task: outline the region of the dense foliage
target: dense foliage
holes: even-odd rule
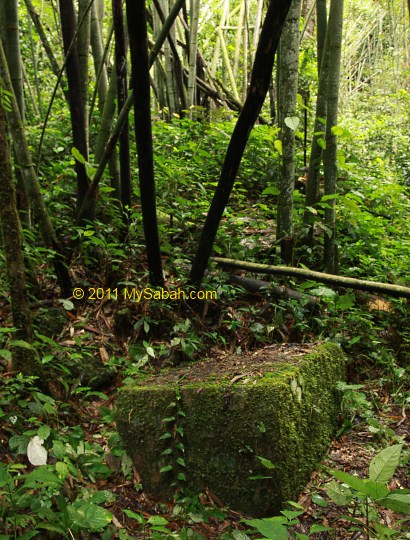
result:
[[[410,314],[407,300],[322,285],[315,281],[284,278],[278,284],[288,289],[283,298],[264,280],[256,292],[247,291],[245,285],[211,261],[202,287],[218,296],[203,302],[168,301],[152,298],[132,302],[111,292],[126,287],[141,290],[149,284],[137,156],[130,128],[131,206],[123,211],[111,162],[101,181],[94,215],[83,221],[76,219],[77,167],[82,164],[91,182],[96,172],[95,153],[101,130],[101,100],[89,68],[89,157],[83,156],[73,145],[68,103],[56,79],[23,2],[19,2],[20,50],[26,72],[24,129],[44,200],[69,269],[73,288],[86,290],[84,299],[61,295],[55,267],[56,249],[46,243],[39,223],[21,216],[28,289],[35,336],[31,342],[19,339],[13,320],[5,250],[0,250],[0,538],[154,538],[247,540],[251,538],[406,538],[406,515],[410,509],[406,477],[406,408],[409,404]],[[150,373],[213,355],[238,354],[268,345],[333,340],[349,355],[348,380],[338,384],[343,396],[337,444],[356,444],[359,434],[365,434],[359,448],[367,448],[368,478],[337,470],[335,461],[315,477],[306,499],[291,504],[276,518],[248,519],[224,507],[210,494],[189,494],[177,489],[174,505],[148,498],[114,428],[113,409],[116,388]],[[339,122],[333,129],[337,139],[338,194],[322,196],[317,205],[305,208],[306,171],[312,138],[317,135],[325,147],[324,133],[313,134],[318,85],[314,23],[303,10],[296,114],[288,120],[295,134],[295,189],[293,193],[294,265],[323,271],[324,239],[329,233],[324,211],[335,203],[338,274],[410,287],[410,204],[408,18],[404,1],[346,1]],[[208,1],[200,8],[198,47],[213,76],[207,81],[218,95],[218,106],[209,106],[210,97],[181,111],[171,107],[166,48],[153,72],[152,140],[159,236],[166,290],[188,289],[189,271],[235,125],[243,103],[256,48],[252,28],[243,29],[257,18],[258,2],[231,2],[232,17],[226,21],[226,5]],[[282,264],[280,238],[276,238],[277,205],[283,154],[281,130],[273,117],[275,99],[273,86],[249,139],[212,251],[217,256],[274,265]],[[58,65],[63,65],[61,29],[56,2],[34,1]],[[35,367],[31,373],[16,373],[12,362],[17,349],[31,352]],[[158,15],[149,4],[149,38],[158,38]],[[101,28],[105,43],[110,34],[111,7],[107,1]],[[13,111],[9,91],[0,79],[0,98],[8,115]],[[174,37],[187,67],[187,42],[182,46],[183,25]],[[108,46],[108,77],[114,70],[114,51]],[[274,464],[260,457],[268,475]],[[183,417],[183,407],[177,398],[174,409]],[[224,46],[235,76],[229,76]],[[17,179],[20,164],[13,160],[13,175]],[[128,121],[134,126],[133,110]]]

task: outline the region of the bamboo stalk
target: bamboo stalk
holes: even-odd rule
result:
[[[274,266],[263,264],[240,261],[225,258],[213,257],[212,260],[223,267],[236,268],[249,271],[250,272],[274,275],[280,275],[299,278],[304,280],[309,279],[323,283],[346,288],[362,290],[370,292],[383,293],[396,297],[410,298],[410,288],[408,287],[380,282],[329,274],[305,269],[283,266]]]

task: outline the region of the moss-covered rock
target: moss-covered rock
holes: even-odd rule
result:
[[[323,456],[334,433],[339,405],[339,397],[335,387],[344,374],[344,359],[340,348],[334,344],[326,344],[314,347],[268,347],[249,356],[240,356],[217,361],[207,361],[182,369],[175,369],[146,381],[124,387],[119,392],[116,415],[118,428],[128,451],[142,477],[144,488],[149,492],[163,498],[171,498],[175,489],[172,485],[179,472],[185,474],[187,490],[199,492],[208,488],[232,508],[257,516],[278,512],[285,500],[294,500]],[[266,469],[257,456],[269,459],[276,467],[272,470]],[[172,471],[160,472],[161,467],[169,469],[172,464]],[[250,479],[255,476],[271,476],[264,479]]]

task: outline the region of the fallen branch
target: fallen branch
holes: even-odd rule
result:
[[[348,288],[387,294],[394,297],[410,298],[410,288],[403,286],[354,278],[323,273],[306,269],[282,266],[275,266],[215,257],[211,260],[224,267],[236,268],[256,273],[262,273],[274,275],[280,275],[303,278],[340,287]]]
[[[229,277],[229,282],[241,286],[246,290],[253,293],[260,292],[264,292],[268,295],[272,295],[276,298],[285,299],[292,299],[305,302],[307,306],[317,308],[321,302],[321,298],[301,293],[299,292],[287,287],[278,285],[270,282],[230,274]]]

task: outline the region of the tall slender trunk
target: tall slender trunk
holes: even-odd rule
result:
[[[242,60],[242,87],[241,98],[243,102],[246,98],[247,89],[248,83],[248,56],[250,39],[249,28],[248,5],[248,0],[244,0],[245,11],[244,16],[244,27],[242,47],[243,47]]]
[[[127,70],[127,51],[122,4],[122,0],[112,0],[112,7],[115,38],[115,62],[117,81],[117,89],[118,113],[120,113],[123,108],[127,98],[128,93]],[[122,129],[119,141],[120,168],[121,198],[125,221],[127,223],[128,208],[131,206],[131,185],[130,162],[129,129],[129,124],[127,119]]]
[[[147,26],[145,0],[126,0],[128,28],[129,34],[132,69],[132,85],[134,96],[135,133],[138,155],[138,160],[141,203],[149,272],[151,284],[155,286],[164,286],[160,248],[156,209],[156,199],[153,160],[152,132],[150,102],[150,78],[149,74],[150,66],[148,47]]]
[[[270,84],[275,54],[284,23],[292,0],[271,0],[267,12],[263,25],[253,67],[249,89],[245,103],[240,114],[229,144],[219,180],[205,223],[190,274],[190,281],[196,285],[200,284],[203,278],[223,212],[228,202],[242,157],[252,128],[260,112]]]
[[[18,215],[15,195],[11,172],[10,156],[6,128],[6,120],[2,101],[3,97],[0,90],[0,220],[3,239],[3,247],[6,260],[7,274],[11,299],[13,323],[17,330],[16,337],[30,344],[33,340],[34,334],[32,326],[31,315],[25,278],[22,234]],[[34,349],[19,346],[14,349],[13,358],[13,369],[18,372],[22,372],[32,375],[37,374],[39,367],[36,362]]]
[[[173,112],[174,114],[177,110],[176,97],[176,84],[172,58],[171,51],[171,46],[168,38],[164,43],[163,49],[164,49],[165,68],[168,100],[169,111],[172,119]],[[163,18],[167,17],[169,13],[169,0],[163,0],[162,3]]]
[[[170,29],[167,39],[164,43],[165,60],[167,77],[166,77],[168,89],[170,112],[176,112],[181,115],[186,108],[186,101],[184,79],[184,70],[176,45],[176,29],[174,24]],[[173,7],[167,0],[166,5],[167,7],[165,15],[158,0],[154,0],[154,4],[161,22],[163,25],[169,15],[170,4]],[[168,57],[168,47],[172,57]],[[175,107],[173,110],[173,102]]]
[[[264,0],[258,0],[255,21],[253,37],[252,48],[252,59],[254,59],[254,55],[256,51],[259,38],[260,29],[261,25],[263,9]]]
[[[210,70],[212,77],[215,77],[217,73],[217,69],[219,61],[220,54],[221,48],[221,37],[217,32],[215,47]],[[223,26],[225,26],[227,18],[229,14],[230,0],[225,0],[223,10],[218,28],[222,29]],[[264,0],[259,0],[262,1]]]
[[[84,106],[84,98],[82,91],[81,76],[77,44],[74,44],[66,64],[66,71],[68,83],[70,112],[74,146],[82,155],[87,162],[88,160],[87,129]],[[65,54],[67,55],[76,30],[76,17],[74,7],[73,0],[59,0],[61,23]],[[76,214],[78,214],[88,189],[88,182],[85,165],[76,160],[77,190]],[[83,217],[89,218],[92,216],[88,215]]]
[[[281,173],[279,183],[278,209],[277,216],[277,240],[281,240],[281,250],[282,260],[289,265],[293,258],[293,198],[295,171],[295,158],[296,100],[298,88],[298,73],[301,0],[293,0],[285,23],[280,41],[280,55],[278,65],[279,94],[280,98],[278,105],[279,118],[282,140],[282,156]]]
[[[10,76],[22,119],[24,123],[24,101],[23,76],[21,67],[20,50],[18,11],[18,7],[17,0],[3,0],[4,5],[5,29],[5,50],[9,68]]]
[[[18,14],[18,5],[17,0],[3,0],[4,32],[5,51],[8,64],[11,81],[23,124],[25,115],[22,62],[20,52],[19,25]],[[31,224],[30,215],[30,207],[28,195],[20,171],[20,166],[14,148],[15,173],[17,181],[16,191],[17,203],[22,223],[29,229]]]
[[[31,59],[33,68],[34,76],[34,80],[37,97],[38,107],[33,99],[33,105],[36,110],[36,114],[39,118],[40,122],[43,115],[42,106],[42,102],[40,86],[38,75],[38,58],[36,52],[36,48],[34,43],[32,23],[30,16],[28,13],[27,19],[29,36],[30,38],[30,47]],[[24,67],[24,63],[22,63],[23,75],[26,85],[29,85],[28,79]],[[29,88],[30,94],[32,94],[31,88]]]
[[[200,11],[200,0],[190,0],[190,26],[189,59],[189,71],[187,92],[188,96],[187,104],[189,109],[190,108],[195,105],[196,79],[197,56],[198,40],[199,13]]]
[[[241,51],[241,46],[243,39],[244,28],[245,8],[245,0],[241,0],[239,16],[238,17],[237,29],[235,39],[235,51],[233,67],[233,75],[236,80],[238,76],[239,63],[239,59],[243,51]]]
[[[306,210],[304,216],[304,223],[310,227],[308,240],[311,241],[313,232],[314,213],[312,212],[319,199],[319,175],[322,157],[323,148],[325,145],[325,135],[327,112],[327,99],[328,83],[330,64],[330,41],[331,37],[328,24],[326,35],[320,70],[316,104],[314,130],[310,155],[306,188],[306,196],[305,200]]]
[[[317,56],[318,72],[320,75],[321,63],[322,65],[323,52],[325,44],[327,24],[327,13],[326,0],[316,0],[317,28]]]
[[[91,45],[96,79],[99,109],[102,114],[108,89],[108,77],[106,65],[104,61],[104,50],[99,19],[98,20],[97,3],[95,0],[91,9]]]
[[[83,101],[83,105],[85,121],[87,146],[88,147],[89,134],[88,133],[88,119],[89,113],[88,100],[89,90],[88,92],[89,82],[89,59],[90,41],[91,19],[91,10],[88,9],[90,0],[78,0],[78,21],[82,21],[82,25],[78,30],[78,35],[77,39],[78,47],[78,55],[80,71],[80,77],[81,93]]]
[[[153,77],[154,85],[156,89],[156,96],[159,110],[164,111],[168,104],[167,100],[166,81],[165,72],[163,68],[162,62],[160,57],[158,56],[154,64],[154,72]],[[156,6],[157,4],[159,7],[159,1],[152,3],[152,27],[154,39],[156,40],[161,30],[161,25],[160,12]]]
[[[329,17],[330,51],[330,65],[328,77],[327,104],[326,145],[323,156],[324,164],[325,196],[334,196],[326,202],[325,217],[326,232],[324,238],[324,255],[325,271],[328,273],[336,273],[337,269],[337,253],[335,219],[335,199],[337,184],[337,136],[334,129],[337,124],[338,116],[338,108],[340,77],[340,71],[343,25],[343,0],[331,0]]]
[[[63,296],[68,298],[72,293],[72,287],[70,278],[54,228],[50,219],[43,199],[28,145],[17,102],[13,92],[7,64],[2,44],[0,39],[0,76],[5,88],[10,93],[11,110],[8,114],[8,122],[13,141],[17,159],[20,165],[20,171],[28,193],[33,211],[34,217],[38,225],[46,247],[54,250],[53,260],[54,266]]]

